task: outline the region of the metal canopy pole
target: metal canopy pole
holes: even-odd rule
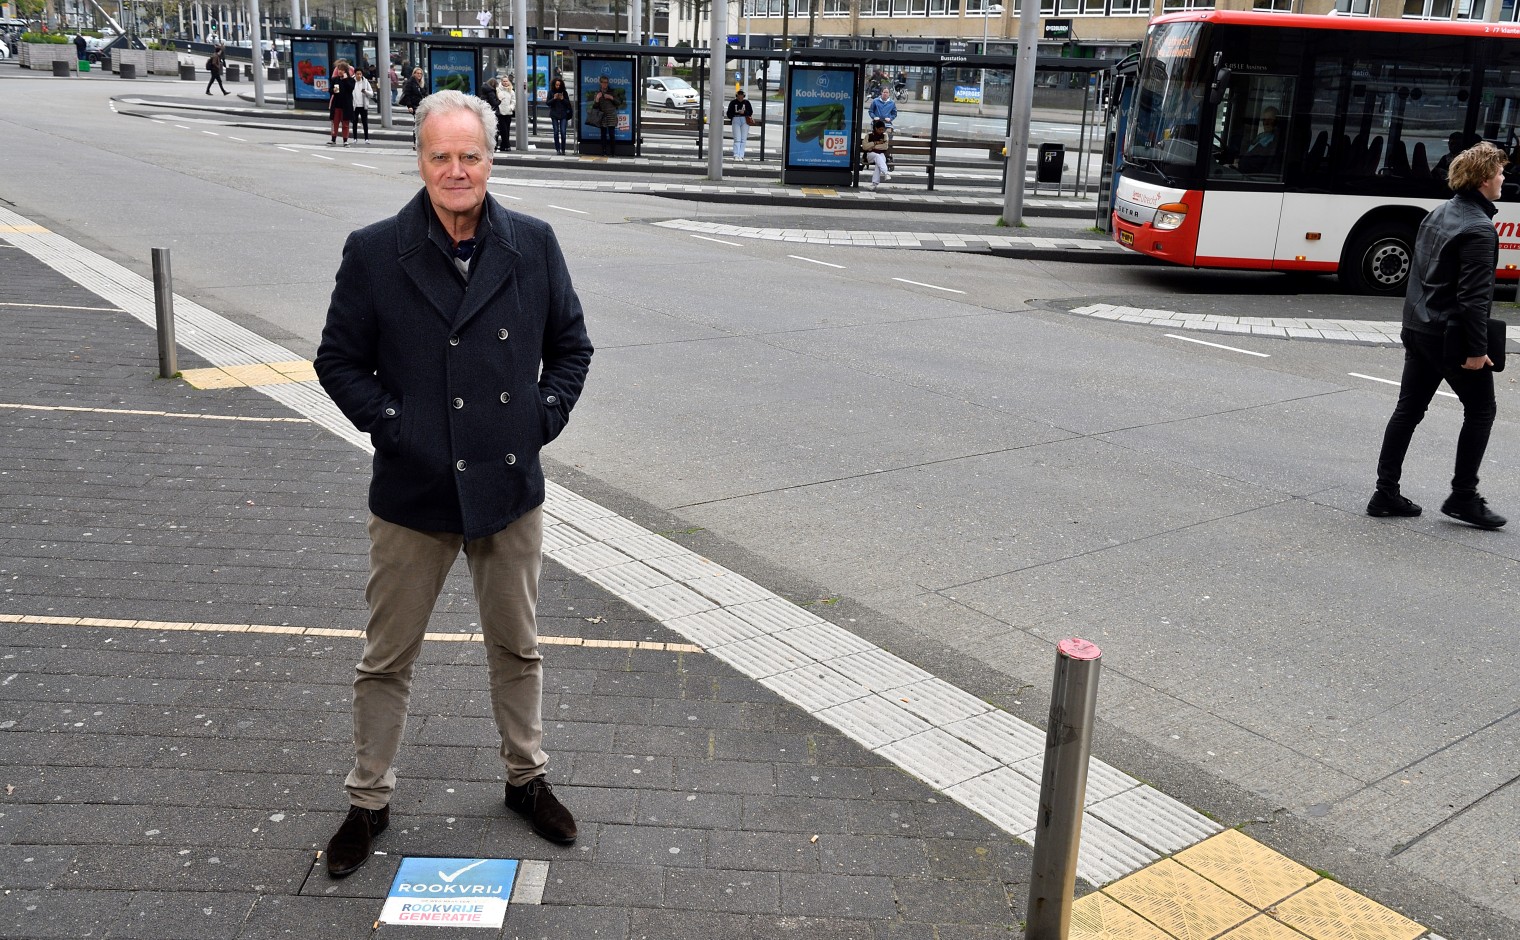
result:
[[[528,96],[529,77],[533,74],[533,64],[528,58],[526,32],[527,0],[513,0],[513,34],[514,88],[517,98],[513,119],[515,126],[515,149],[519,152],[526,152],[528,148],[527,126],[520,116],[526,113],[530,100]],[[552,66],[554,57],[550,55],[548,60]],[[546,75],[546,80],[551,81],[554,76]],[[634,92],[639,91],[636,82]]]
[[[709,151],[708,156],[709,166],[708,179],[715,181],[722,180],[722,167],[724,122],[723,118],[727,43],[726,44],[727,11],[728,7],[727,0],[710,0],[710,60],[709,65],[711,104],[709,114],[708,137]]]
[[[1038,4],[1033,0],[1022,0],[1016,64],[1012,90],[1014,107],[1006,158],[1010,162],[1004,194],[1003,221],[1010,226],[1023,226],[1022,217],[1029,143],[1040,13]]]
[[[264,104],[264,84],[265,76],[262,43],[261,13],[258,0],[250,0],[248,13],[252,30],[252,41],[250,47],[254,84],[255,105],[261,108]]]
[[[377,0],[377,26],[378,30],[376,56],[376,91],[381,127],[386,130],[393,128],[393,117],[391,107],[390,64],[390,19],[389,0]]]

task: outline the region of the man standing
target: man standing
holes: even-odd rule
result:
[[[388,826],[395,776],[392,766],[404,729],[412,671],[434,603],[461,548],[466,555],[481,615],[492,704],[506,775],[505,805],[527,819],[535,833],[558,844],[572,844],[578,830],[547,782],[541,718],[542,677],[535,614],[541,559],[544,482],[538,451],[562,431],[583,386],[593,351],[563,255],[548,224],[503,208],[486,194],[496,117],[481,99],[448,90],[425,98],[416,111],[419,171],[426,186],[395,216],[350,234],[343,253],[315,366],[324,388],[356,427],[371,434],[375,449],[369,500],[370,574],[365,596],[371,611],[353,693],[355,763],[345,782],[351,809],[326,849],[329,874],[340,878],[358,869],[370,856],[372,840]]]
[[[1497,211],[1493,203],[1501,196],[1506,155],[1494,144],[1481,142],[1452,159],[1447,182],[1456,195],[1430,212],[1418,230],[1403,311],[1402,339],[1405,360],[1398,401],[1386,429],[1377,468],[1377,489],[1366,508],[1369,516],[1420,516],[1422,508],[1400,493],[1402,463],[1415,430],[1444,378],[1463,404],[1464,417],[1458,440],[1451,494],[1441,506],[1442,513],[1482,529],[1499,529],[1507,520],[1491,510],[1477,491],[1478,474],[1497,409],[1488,349],[1488,322],[1494,287],[1498,242],[1492,219]]]
[[[88,57],[87,49],[88,43],[81,33],[76,33],[72,41],[76,48],[76,60],[80,62],[86,61]]]

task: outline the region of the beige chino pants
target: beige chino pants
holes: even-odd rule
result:
[[[404,732],[414,663],[419,653],[430,616],[449,571],[462,548],[471,574],[486,648],[493,715],[502,738],[501,753],[509,784],[520,785],[545,771],[548,756],[542,751],[542,676],[535,615],[542,556],[542,507],[535,508],[495,535],[466,542],[460,534],[417,531],[370,516],[371,570],[365,594],[370,610],[362,661],[357,665],[353,705],[356,763],[345,782],[351,804],[374,810],[389,804],[396,783],[393,765]]]

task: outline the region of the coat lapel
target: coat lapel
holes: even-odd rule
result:
[[[471,271],[468,286],[453,322],[456,329],[461,329],[496,297],[508,282],[520,259],[520,253],[515,249],[511,217],[488,195],[485,202],[485,211],[490,213],[491,244],[479,259],[479,266]]]
[[[455,275],[445,267],[449,262],[438,251],[428,237],[431,208],[424,188],[398,215],[398,252],[400,265],[420,293],[447,324],[455,323],[455,314],[466,296]]]

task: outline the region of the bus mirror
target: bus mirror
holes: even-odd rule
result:
[[[1231,75],[1231,70],[1227,67],[1218,69],[1215,80],[1210,89],[1209,96],[1210,103],[1216,105],[1222,100],[1227,89]]]

